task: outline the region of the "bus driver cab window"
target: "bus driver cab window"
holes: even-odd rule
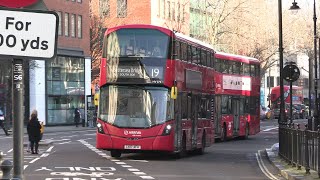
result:
[[[160,43],[158,39],[156,42],[156,44],[153,49],[152,54],[154,56],[161,56]]]

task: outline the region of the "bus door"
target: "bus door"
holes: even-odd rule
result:
[[[239,131],[240,121],[240,99],[238,98],[232,98],[232,113],[234,117],[233,118],[233,123],[234,127],[233,129],[234,135],[238,135]]]
[[[182,93],[179,93],[179,94],[176,99],[174,104],[175,122],[175,139],[174,144],[176,149],[174,150],[179,151],[182,144],[182,116],[182,104],[181,102],[184,97]]]
[[[215,134],[219,136],[220,136],[221,132],[221,121],[222,117],[221,110],[221,96],[215,96],[215,109],[214,118]]]
[[[197,147],[197,129],[198,119],[198,115],[199,107],[198,109],[199,103],[199,96],[196,94],[192,94],[191,97],[191,113],[192,129],[191,131],[192,135],[192,146],[193,148]]]

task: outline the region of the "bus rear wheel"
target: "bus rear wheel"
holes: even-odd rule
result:
[[[118,150],[111,150],[111,157],[118,158],[121,156],[121,152]]]

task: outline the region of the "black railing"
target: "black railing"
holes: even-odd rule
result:
[[[317,172],[320,178],[320,146],[319,148],[320,140],[320,127],[318,127],[318,131],[309,130],[307,124],[302,128],[299,124],[281,123],[279,126],[279,156],[285,160],[294,167],[297,167],[297,169],[301,169],[301,167],[304,167],[306,171],[306,174],[310,174],[310,169],[311,169]]]

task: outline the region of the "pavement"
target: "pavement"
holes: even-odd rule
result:
[[[269,160],[274,167],[279,170],[280,174],[285,178],[289,180],[320,180],[316,171],[310,170],[310,174],[308,175],[307,175],[304,167],[301,167],[301,170],[298,170],[297,167],[292,167],[294,166],[287,164],[289,163],[279,157],[278,152],[279,154],[279,143],[275,143],[271,148],[267,148],[266,150],[267,156]]]
[[[54,133],[70,131],[78,131],[91,130],[95,130],[95,128],[93,127],[82,127],[81,125],[77,127],[75,126],[71,126],[72,125],[68,126],[45,126],[44,129],[43,141],[42,139],[39,143],[39,146],[48,146],[52,144],[53,142],[52,140],[48,139],[45,138],[45,134],[48,133]],[[25,126],[24,130],[24,134],[27,134],[27,130]],[[7,131],[9,132],[10,136],[12,136],[12,130]],[[28,142],[24,142],[24,146],[27,146],[28,144]],[[0,135],[1,137],[1,132]],[[3,133],[4,135],[4,132]]]

